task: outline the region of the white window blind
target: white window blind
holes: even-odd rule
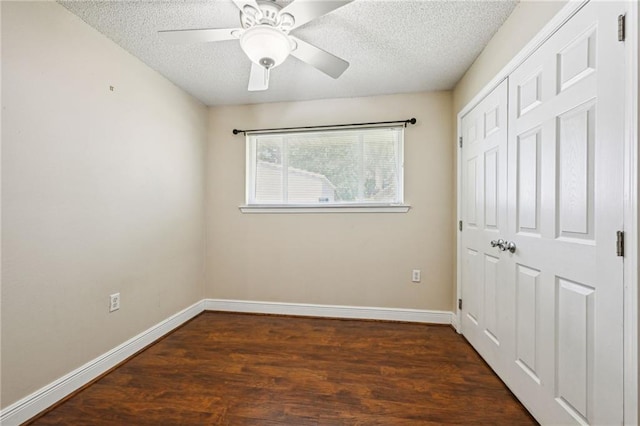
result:
[[[324,130],[287,133],[247,134],[247,141],[247,205],[313,206],[317,207],[346,205],[381,206],[403,204],[403,126],[378,128],[360,128],[344,130]]]

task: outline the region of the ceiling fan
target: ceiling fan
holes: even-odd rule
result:
[[[242,49],[252,62],[248,88],[249,91],[260,91],[268,88],[270,70],[281,64],[291,55],[311,65],[326,74],[336,79],[350,66],[348,62],[290,34],[291,31],[315,19],[347,4],[354,0],[295,0],[283,7],[274,0],[232,0],[240,10],[240,18],[241,28],[169,30],[158,32],[166,40],[175,43],[211,42],[238,39]]]

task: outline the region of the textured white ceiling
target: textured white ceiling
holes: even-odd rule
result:
[[[516,5],[518,0],[483,1],[357,0],[293,31],[294,35],[350,62],[350,67],[337,81],[292,56],[272,71],[269,90],[262,92],[247,92],[250,64],[236,40],[202,44],[180,45],[169,44],[158,36],[158,30],[208,28],[239,28],[239,11],[231,0],[59,1],[62,5],[180,87],[208,105],[241,104],[375,95],[452,89]],[[284,5],[290,1],[276,0]]]

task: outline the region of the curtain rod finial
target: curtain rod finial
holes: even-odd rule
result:
[[[241,132],[239,131],[241,130],[236,129],[233,129],[233,134],[236,135]]]
[[[416,118],[412,118],[409,121],[412,125],[416,124],[417,121]]]

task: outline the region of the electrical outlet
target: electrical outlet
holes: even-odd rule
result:
[[[111,295],[110,294],[110,299],[109,312],[113,312],[120,309],[120,293],[116,293]]]
[[[412,271],[412,282],[419,283],[421,280],[421,271],[417,269],[416,269]]]

